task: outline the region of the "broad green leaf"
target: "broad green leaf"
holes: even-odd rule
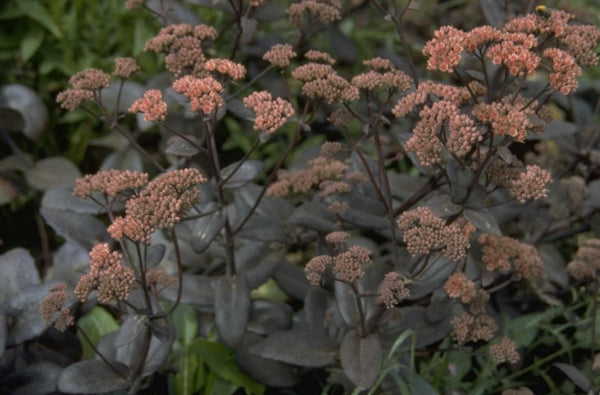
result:
[[[24,63],[28,62],[31,57],[35,54],[41,45],[44,38],[44,34],[43,30],[39,29],[33,29],[27,33],[27,35],[21,40],[20,47],[20,52],[22,60]]]
[[[101,336],[119,329],[119,325],[115,318],[102,307],[96,306],[89,313],[78,320],[78,324],[83,330],[94,344],[97,345]],[[81,333],[77,333],[78,337],[83,348],[83,359],[90,359],[94,357],[94,351]]]
[[[205,362],[213,372],[217,373],[219,377],[240,387],[244,388],[247,394],[260,395],[264,393],[265,387],[262,385],[253,381],[244,373],[240,371],[236,364],[234,356],[231,350],[227,348],[224,344],[212,342],[199,338],[193,340],[197,343],[201,355]]]
[[[179,304],[172,316],[172,320],[176,330],[177,338],[186,349],[191,344],[193,339],[198,335],[198,317],[196,311],[190,306],[186,304]]]
[[[62,33],[57,25],[51,17],[49,12],[40,2],[36,1],[25,1],[21,0],[21,1],[16,2],[22,13],[31,19],[37,22],[56,37],[56,38],[61,39],[62,37]]]

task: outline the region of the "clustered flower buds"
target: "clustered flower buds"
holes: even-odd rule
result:
[[[272,134],[285,124],[289,118],[295,114],[295,110],[290,102],[280,98],[273,99],[270,93],[266,91],[256,91],[242,100],[245,106],[253,110],[256,114],[254,122],[254,130],[261,131],[267,134]]]
[[[148,174],[129,170],[123,170],[111,169],[98,172],[94,174],[87,175],[76,180],[76,184],[73,190],[73,195],[83,199],[87,198],[95,191],[113,198],[117,196],[120,192],[139,189],[145,186],[149,182]]]
[[[99,91],[104,88],[108,87],[110,82],[110,76],[102,71],[94,68],[90,68],[79,72],[72,76],[69,80],[69,82],[73,88],[65,90],[57,95],[56,100],[62,108],[73,111],[79,107],[83,103],[94,99],[95,92]]]
[[[54,285],[50,289],[50,293],[41,303],[39,312],[43,320],[47,323],[54,321],[55,328],[60,331],[63,332],[74,323],[74,319],[70,312],[70,308],[66,306],[68,300],[67,285],[64,283],[59,283]]]
[[[579,280],[584,279],[595,279],[599,270],[600,272],[600,239],[593,238],[585,241],[584,245],[579,248],[575,256],[575,259],[570,262],[567,266],[567,271],[575,278]]]
[[[475,285],[472,281],[467,278],[465,274],[461,272],[457,272],[449,276],[444,285],[444,289],[450,298],[460,298],[462,303],[467,303],[471,302],[476,295]]]
[[[455,223],[447,225],[445,220],[436,216],[428,207],[418,207],[418,208],[404,212],[399,218],[397,222],[399,227],[403,232],[403,240],[406,244],[407,251],[414,256],[421,254],[428,254],[440,250],[449,259],[456,261],[466,257],[466,253],[470,245],[468,238],[464,233],[459,225]]]
[[[185,96],[190,102],[191,111],[196,112],[201,112],[207,115],[215,111],[220,107],[224,105],[221,95],[224,90],[222,84],[212,77],[197,78],[193,76],[187,75],[173,82],[172,86],[174,91]]]
[[[214,40],[217,36],[217,31],[212,27],[202,24],[193,26],[188,24],[183,23],[181,24],[170,25],[161,29],[158,35],[150,39],[145,45],[144,50],[149,50],[157,53],[166,53],[165,62],[166,68],[174,74],[179,76],[187,72],[195,75],[203,73],[203,64],[206,57],[202,48],[203,44],[208,40]]]
[[[506,362],[513,364],[517,363],[520,359],[519,355],[516,349],[516,343],[511,339],[504,336],[499,343],[490,345],[489,347],[489,351],[492,358],[496,364],[500,364]]]
[[[109,227],[108,232],[113,238],[118,240],[125,237],[138,242],[149,243],[152,233],[158,229],[169,229],[179,222],[197,200],[199,195],[199,191],[196,186],[206,181],[197,169],[187,168],[164,173],[153,180],[136,197],[129,199],[126,203],[125,216],[117,217]]]
[[[143,97],[135,100],[130,107],[128,111],[131,113],[142,113],[144,118],[148,122],[154,122],[163,121],[166,119],[167,111],[167,105],[163,100],[162,91],[155,89],[152,89],[145,91]]]
[[[293,47],[289,44],[274,44],[263,56],[263,60],[264,60],[280,68],[283,68],[289,66],[291,60],[297,56],[296,52],[293,51]]]
[[[452,331],[452,338],[459,344],[464,344],[470,342],[476,342],[481,340],[486,341],[492,339],[497,330],[497,325],[492,317],[483,313],[474,315],[467,312],[465,312],[451,319]]]
[[[515,198],[519,203],[524,204],[528,200],[538,200],[547,197],[549,192],[547,186],[552,180],[550,173],[546,170],[541,168],[537,165],[527,165],[524,170],[520,161],[513,159],[510,164],[499,160],[492,163],[486,171],[492,182],[505,188],[509,194]]]
[[[388,272],[384,277],[384,279],[378,293],[378,300],[382,303],[389,309],[393,307],[400,302],[410,296],[410,292],[406,285],[405,279],[397,272]]]
[[[316,23],[325,24],[341,19],[341,4],[336,0],[303,0],[299,2],[291,4],[287,11],[288,16],[290,21],[294,26],[301,27],[305,21],[308,24]]]
[[[496,236],[489,234],[483,234],[478,238],[478,242],[483,246],[483,251],[482,262],[486,264],[488,270],[496,270],[500,269],[508,271],[512,269],[521,276],[526,279],[542,275],[544,268],[544,263],[535,247],[531,245],[519,242],[518,240],[508,237]]]
[[[89,273],[82,276],[73,292],[82,302],[86,301],[93,289],[98,291],[98,301],[101,303],[109,303],[114,300],[118,301],[127,299],[134,284],[136,279],[133,269],[123,265],[122,260],[122,255],[116,251],[111,251],[108,243],[99,243],[94,246],[90,252],[90,269]]]
[[[140,66],[138,64],[135,59],[127,57],[120,58],[116,58],[114,62],[115,62],[115,69],[113,73],[114,77],[128,78],[132,75],[140,70]]]
[[[324,63],[310,62],[296,68],[292,72],[292,77],[303,82],[302,91],[308,97],[314,99],[323,99],[331,104],[339,102],[349,102],[358,100],[359,96],[359,92],[357,88],[337,73],[329,62]],[[326,61],[330,59],[319,56],[320,57],[313,56],[313,58]]]

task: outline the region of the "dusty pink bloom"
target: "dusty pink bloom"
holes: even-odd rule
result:
[[[202,73],[204,68],[202,68],[205,57],[202,47],[203,43],[208,40],[214,40],[217,36],[217,30],[204,24],[194,26],[187,24],[178,24],[174,25],[170,25],[161,29],[158,35],[149,40],[145,45],[144,50],[150,50],[156,53],[163,52],[167,54],[165,60],[167,69],[176,75],[181,75],[187,72],[194,74]]]
[[[327,255],[321,255],[312,258],[305,266],[305,270],[307,274],[307,278],[311,284],[317,286],[321,284],[323,275],[327,269],[328,265],[332,264],[332,258]]]
[[[337,215],[342,215],[349,207],[349,203],[337,200],[335,201],[334,201],[327,207],[327,211],[332,214]]]
[[[174,285],[177,281],[175,278],[167,274],[164,270],[158,269],[151,269],[146,272],[146,283],[148,287],[153,293],[156,297],[161,291]]]
[[[504,27],[504,31],[531,34],[548,34],[557,37],[561,37],[565,34],[565,30],[569,21],[574,18],[574,15],[568,13],[560,10],[551,10],[549,18],[542,17],[535,14],[530,14],[516,18],[506,23]]]
[[[64,305],[68,302],[67,285],[64,283],[60,283],[53,285],[50,289],[50,294],[44,299],[40,305],[39,314],[46,323],[50,323],[54,321],[55,328],[60,331],[63,332],[74,323],[74,318],[71,314],[69,308]]]
[[[335,74],[335,71],[331,65],[327,64],[317,63],[311,62],[306,64],[299,66],[294,69],[291,74],[293,78],[297,79],[304,82],[312,81],[318,79],[322,79],[326,78],[329,74]]]
[[[69,79],[69,83],[73,86],[74,89],[81,89],[93,91],[108,87],[110,82],[110,78],[109,75],[98,69],[90,68],[79,72],[74,75]]]
[[[374,70],[385,71],[389,71],[394,70],[396,69],[394,65],[391,60],[379,57],[375,57],[367,60],[365,60],[361,63],[367,67]]]
[[[89,90],[79,89],[69,89],[62,91],[57,95],[56,100],[62,108],[71,111],[73,111],[80,107],[82,103],[93,100],[94,96],[93,92]]]
[[[478,238],[478,242],[483,246],[483,251],[482,262],[486,264],[488,270],[497,270],[499,269],[508,270],[512,269],[526,279],[539,276],[543,273],[544,267],[544,263],[535,247],[528,244],[522,243],[515,239],[508,237],[504,237],[487,234],[483,234]]]
[[[291,59],[297,56],[296,52],[293,51],[293,47],[289,44],[274,44],[263,56],[263,60],[264,60],[278,67],[282,68],[287,67],[290,63]]]
[[[443,146],[438,136],[446,120],[453,114],[458,113],[456,108],[452,103],[443,100],[433,103],[432,107],[426,106],[420,111],[419,115],[420,119],[413,129],[413,136],[407,141],[405,149],[408,151],[414,152],[423,166],[431,166],[442,161],[441,155]]]
[[[305,20],[307,24],[317,23],[324,24],[338,20],[341,18],[341,4],[336,0],[301,0],[300,2],[291,4],[287,10],[287,13],[290,21],[295,27],[300,27],[304,24]]]
[[[446,144],[447,149],[459,157],[463,157],[470,151],[474,144],[482,140],[482,138],[477,129],[473,120],[468,115],[459,113],[457,108],[456,112],[450,115],[448,124],[449,134]]]
[[[360,246],[352,246],[346,251],[339,254],[333,258],[334,265],[333,268],[333,272],[338,280],[349,283],[352,283],[360,278],[364,276],[363,265],[365,264],[372,263],[370,258],[371,252],[367,248]]]
[[[333,158],[336,154],[340,152],[342,148],[342,144],[340,142],[326,141],[321,145],[320,150],[320,155],[326,158]]]
[[[486,341],[490,340],[494,335],[497,330],[497,326],[493,318],[484,314],[476,315],[474,316],[465,312],[460,315],[455,317],[451,320],[452,330],[451,334],[454,340],[459,344],[464,344],[470,342],[476,342],[481,340]]]
[[[549,48],[544,50],[543,56],[552,60],[552,68],[549,76],[549,80],[551,87],[565,95],[573,93],[576,91],[578,84],[576,79],[582,75],[582,69],[577,64],[574,58],[566,52],[556,48]]]
[[[506,362],[513,364],[517,363],[520,359],[519,355],[516,349],[516,344],[511,338],[503,337],[500,343],[491,345],[489,347],[489,351],[492,358],[496,364],[500,364]]]
[[[537,42],[535,36],[521,33],[504,33],[502,41],[491,46],[485,55],[490,58],[494,64],[498,65],[503,64],[511,75],[520,76],[533,76],[542,59],[534,53],[531,49]]]
[[[454,223],[447,225],[445,220],[436,216],[428,207],[418,207],[418,208],[404,212],[399,218],[397,222],[399,227],[403,232],[403,240],[407,244],[406,249],[414,256],[421,254],[427,254],[439,250],[449,259],[456,261],[466,257],[466,252],[469,247],[469,241],[458,225]]]
[[[124,57],[120,58],[116,58],[114,62],[115,62],[115,69],[113,73],[114,76],[122,78],[128,78],[132,75],[140,70],[140,67],[135,59],[128,57]]]
[[[325,180],[319,184],[320,193],[320,197],[323,198],[333,195],[338,194],[346,194],[350,192],[351,188],[349,184],[343,181],[339,181]]]
[[[153,180],[141,191],[137,197],[129,199],[126,203],[125,217],[117,217],[107,230],[113,238],[118,239],[125,237],[135,241],[148,243],[153,232],[158,229],[169,229],[179,222],[197,200],[199,195],[199,191],[196,186],[206,181],[197,169],[187,168],[164,173]]]
[[[307,82],[303,85],[302,90],[309,98],[322,98],[331,104],[339,102],[349,102],[358,100],[359,96],[359,92],[358,89],[343,78],[336,74],[330,74],[325,78],[317,79]]]
[[[469,91],[463,87],[459,88],[454,86],[427,81],[420,84],[417,90],[408,94],[400,99],[396,105],[392,110],[392,113],[399,119],[417,107],[426,103],[430,97],[430,95],[436,96],[438,99],[450,102],[457,106],[471,97]]]
[[[143,97],[135,100],[128,110],[131,113],[142,113],[145,121],[152,122],[165,121],[167,113],[167,104],[163,101],[162,91],[155,89],[151,89],[146,91],[145,90]]]
[[[271,134],[275,132],[287,122],[289,118],[295,114],[295,110],[290,102],[280,98],[273,99],[271,95],[268,91],[257,91],[243,99],[244,106],[253,110],[256,114],[254,122],[254,130],[262,131],[267,134]]]
[[[527,115],[534,112],[528,109],[523,109],[519,106],[511,104],[506,101],[501,102],[483,103],[476,104],[472,110],[472,114],[477,120],[490,125],[494,134],[501,135],[506,135],[512,137],[519,142],[523,142],[527,133],[527,128],[531,125]]]
[[[460,298],[462,303],[469,303],[475,296],[476,292],[475,288],[475,284],[465,276],[465,274],[461,272],[457,272],[449,276],[444,285],[444,289],[450,298]]]
[[[577,280],[588,279],[592,280],[596,278],[596,274],[597,274],[596,270],[585,262],[580,260],[574,260],[569,262],[566,268],[569,274]]]
[[[486,307],[490,297],[489,293],[483,289],[478,289],[474,292],[474,296],[470,299],[468,303],[469,311],[473,314],[477,315],[484,314],[486,310]]]
[[[567,266],[567,270],[572,276],[578,280],[586,278],[593,279],[597,276],[597,271],[600,270],[600,239],[587,239],[584,245],[579,247],[574,260],[571,261]]]
[[[350,234],[346,232],[342,231],[335,231],[327,234],[325,237],[326,242],[335,245],[343,245],[346,243],[350,236]]]
[[[99,243],[94,246],[90,252],[90,269],[88,273],[81,277],[79,282],[73,292],[83,303],[87,299],[90,293],[94,290],[98,290],[98,299],[100,303],[109,303],[114,300],[126,300],[129,296],[131,289],[135,283],[135,274],[132,268],[126,267],[122,264],[122,255],[115,251],[110,251],[110,246],[106,243]]]
[[[512,181],[507,188],[508,192],[518,201],[523,204],[528,200],[538,200],[547,197],[549,192],[547,186],[552,180],[550,173],[536,165],[528,165],[526,168],[526,172],[520,173],[518,178]]]
[[[378,296],[378,300],[382,303],[389,309],[395,307],[393,306],[410,296],[410,292],[406,286],[405,281],[399,273],[395,272],[388,272],[385,276],[382,284],[379,290]]]
[[[595,48],[600,44],[600,29],[592,25],[569,25],[565,27],[565,34],[560,38],[560,43],[564,45],[566,51],[570,53],[576,59],[580,66],[584,67],[597,65],[599,57],[595,50]]]
[[[336,61],[333,57],[332,57],[327,53],[321,51],[313,50],[308,50],[304,55],[305,58],[312,61],[317,62],[325,63],[327,64],[334,65]]]
[[[84,199],[90,196],[93,191],[96,191],[114,198],[119,192],[138,189],[144,187],[148,182],[148,174],[135,171],[111,169],[97,172],[97,173],[85,176],[76,180],[76,184],[73,190],[73,195]]]
[[[337,179],[341,178],[344,172],[348,169],[349,166],[338,160],[334,160],[321,156],[316,158],[309,161],[309,165],[311,166],[311,170],[316,173],[320,181]]]
[[[175,92],[183,95],[189,99],[192,112],[201,112],[207,115],[215,111],[220,107],[224,105],[221,95],[224,90],[223,86],[215,79],[211,77],[198,78],[188,75],[173,82],[172,86]]]
[[[474,51],[479,47],[487,45],[491,43],[496,42],[500,40],[502,36],[502,32],[494,27],[486,25],[474,28],[465,34],[464,41],[464,46],[466,50],[470,51]]]
[[[367,176],[363,173],[359,171],[353,171],[346,174],[346,178],[348,182],[354,186],[363,184],[367,182]]]
[[[240,80],[244,78],[246,74],[246,69],[243,65],[233,62],[228,59],[218,58],[214,58],[206,61],[202,66],[204,70],[211,72],[215,72],[226,75],[230,77],[235,80]]]
[[[434,38],[428,41],[423,49],[423,54],[428,56],[427,70],[439,70],[443,72],[451,73],[456,66],[460,63],[462,52],[464,48],[465,34],[464,32],[451,26],[443,26],[434,32]]]

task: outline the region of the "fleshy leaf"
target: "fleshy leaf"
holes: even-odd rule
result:
[[[79,362],[69,366],[63,371],[58,381],[58,389],[63,392],[70,393],[95,394],[105,392],[122,390],[127,388],[132,384],[114,371],[104,362],[100,360],[89,360]],[[119,364],[121,368],[125,371],[125,367]]]
[[[577,368],[572,365],[564,363],[554,363],[553,365],[562,371],[566,375],[567,375],[572,382],[583,391],[586,392],[590,391],[592,388],[592,384],[587,376]]]
[[[42,190],[48,190],[57,186],[72,185],[77,178],[81,177],[81,173],[72,161],[62,157],[51,157],[39,161],[25,174],[28,184],[37,189]]]
[[[502,236],[502,233],[498,224],[496,220],[492,214],[485,208],[481,208],[476,210],[472,209],[465,209],[464,214],[465,218],[475,226],[476,228],[481,230],[486,233],[492,234],[496,236]]]
[[[215,321],[219,335],[224,344],[234,349],[241,340],[244,333],[249,316],[251,304],[250,291],[245,276],[238,275],[231,278],[225,276],[219,279],[213,284],[213,288],[215,296]]]
[[[231,189],[238,188],[251,182],[255,177],[259,175],[263,168],[263,164],[261,161],[248,159],[237,168],[239,162],[236,162],[222,169],[220,175],[222,179],[229,178],[223,185],[223,187]],[[231,173],[235,171],[235,173]]]
[[[381,368],[382,349],[378,333],[372,333],[364,337],[360,336],[355,329],[348,332],[343,339],[340,350],[340,358],[343,371],[360,390],[369,389],[374,383],[377,378]]]
[[[321,367],[332,365],[335,361],[334,357],[337,353],[338,347],[335,341],[327,337],[317,335],[313,333],[294,331],[289,330],[275,333],[264,340],[251,347],[250,352],[259,356],[296,365],[307,367]]]

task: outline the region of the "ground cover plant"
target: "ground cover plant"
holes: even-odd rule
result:
[[[36,206],[39,248],[12,235],[15,215],[4,221],[0,309],[0,389],[16,393],[137,393],[212,394],[343,393],[460,394],[597,393],[600,386],[598,287],[600,264],[599,102],[596,82],[600,31],[578,8],[488,0],[477,2],[340,2],[336,0],[268,1],[128,1],[111,11],[136,22],[134,46],[110,60],[98,49],[98,62],[78,70],[53,88],[53,126],[70,130],[50,148],[33,148],[50,138],[44,95],[10,79],[1,89],[0,133],[7,146],[0,167],[2,215],[25,205]],[[15,48],[26,59],[51,57],[41,45],[69,46],[54,18],[66,3],[43,8],[37,13],[21,8],[0,13],[2,19],[29,18],[34,27]],[[42,62],[46,74],[66,70]],[[60,155],[64,143],[72,155]]]

